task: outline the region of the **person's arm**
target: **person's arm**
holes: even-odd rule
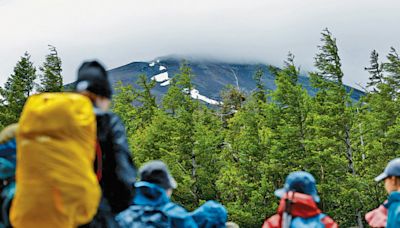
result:
[[[111,136],[113,152],[115,160],[115,171],[119,187],[118,195],[117,197],[121,200],[123,205],[119,206],[127,208],[131,203],[134,196],[134,184],[136,180],[136,169],[133,163],[130,153],[124,126],[122,122],[118,116],[112,114],[110,119],[111,129]]]
[[[382,227],[386,227],[387,219],[387,214],[388,212],[386,208],[382,205],[379,206],[379,207],[369,212],[365,215],[365,219],[368,223],[369,226],[374,227],[378,227],[376,228]]]
[[[325,226],[327,228],[337,228],[339,227],[337,223],[331,218],[329,216],[325,216],[322,220],[322,222]]]
[[[177,227],[198,228],[199,227],[196,223],[191,214],[187,212],[184,208],[174,203],[171,202],[167,204],[161,209],[170,219],[171,223],[171,227]]]
[[[280,228],[281,226],[281,216],[278,214],[276,214],[266,220],[265,221],[262,227],[263,228]]]

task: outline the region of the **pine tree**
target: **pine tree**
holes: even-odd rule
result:
[[[50,53],[46,56],[45,63],[44,61],[43,66],[39,67],[39,69],[42,73],[40,76],[41,86],[40,91],[43,92],[59,92],[63,90],[63,81],[61,73],[62,71],[61,65],[62,63],[57,51],[55,47],[48,44]]]
[[[222,155],[222,166],[217,184],[221,199],[228,210],[230,219],[245,227],[254,227],[261,226],[263,218],[275,210],[277,205],[276,198],[270,190],[274,188],[272,179],[275,178],[268,172],[270,148],[270,130],[266,123],[266,118],[270,116],[265,114],[269,106],[265,103],[259,103],[254,96],[249,96],[249,98],[240,110],[229,120],[225,135],[225,140]]]
[[[191,96],[191,92],[193,88],[192,79],[194,76],[191,70],[186,61],[183,61],[181,65],[179,73],[172,78],[170,86],[165,96],[164,97],[162,102],[164,109],[170,112],[175,115],[179,108],[183,108],[185,110],[189,112],[193,111],[195,107],[195,102],[192,102]]]
[[[225,130],[225,140],[223,146],[220,174],[217,183],[217,187],[219,191],[221,199],[228,209],[229,215],[231,220],[236,221],[242,226],[247,227],[253,227],[260,226],[265,215],[275,211],[277,205],[271,202],[276,202],[275,197],[269,190],[274,188],[272,177],[270,170],[271,141],[270,118],[277,119],[271,114],[271,106],[268,102],[267,93],[262,82],[263,71],[257,70],[254,78],[256,85],[256,89],[247,97],[239,88],[231,86],[226,88],[222,93],[223,101],[221,112],[228,114],[222,119]]]
[[[371,62],[371,67],[366,69],[372,76],[378,71],[374,70],[378,68],[381,79],[377,84],[376,78],[370,77],[370,84],[374,84],[375,90],[366,94],[361,100],[357,108],[357,121],[355,122],[354,141],[356,144],[355,149],[358,153],[356,157],[356,164],[358,167],[359,180],[362,184],[359,188],[359,194],[361,194],[363,199],[363,205],[368,205],[364,212],[380,205],[385,199],[386,193],[382,187],[377,185],[372,179],[379,174],[389,161],[397,156],[400,151],[398,137],[400,137],[400,131],[399,127],[400,121],[400,104],[397,99],[398,93],[397,91],[398,83],[396,78],[397,58],[393,47],[388,55],[388,61],[379,64],[379,67]],[[377,59],[373,61],[377,64]],[[370,68],[375,69],[371,72]]]
[[[30,56],[28,52],[26,52],[21,58],[14,68],[14,72],[7,80],[5,84],[4,88],[0,88],[0,94],[2,98],[1,102],[4,108],[5,108],[5,112],[0,114],[1,116],[0,120],[2,125],[5,126],[9,124],[17,122],[21,113],[26,100],[32,94],[34,87],[34,82],[36,78],[36,69],[33,64],[30,60]]]
[[[275,177],[280,177],[280,181],[284,181],[285,176],[292,171],[307,169],[311,165],[304,161],[310,155],[307,150],[305,143],[307,136],[307,128],[306,123],[310,107],[310,98],[306,91],[298,83],[299,71],[294,64],[294,56],[290,53],[283,69],[278,71],[274,71],[275,77],[276,90],[271,93],[271,100],[272,98],[270,117],[268,118],[271,131],[271,142],[272,146],[270,155],[272,172]]]
[[[191,202],[191,208],[198,206],[200,198],[199,195],[198,190],[195,184],[197,180],[197,159],[194,147],[195,138],[194,140],[195,129],[194,128],[195,124],[194,113],[198,108],[199,103],[191,98],[191,92],[194,87],[192,83],[192,79],[194,76],[190,68],[186,62],[183,62],[180,68],[180,72],[174,76],[175,82],[175,86],[182,92],[173,100],[177,101],[177,109],[174,117],[176,118],[177,122],[175,127],[176,133],[179,137],[175,141],[174,150],[178,152],[182,167],[185,167],[186,170],[190,171],[190,188],[186,191],[191,193],[191,197],[187,199]]]
[[[387,56],[388,62],[384,63],[383,66],[384,70],[388,73],[388,75],[385,79],[390,87],[393,88],[395,94],[393,94],[394,97],[398,97],[398,93],[400,93],[400,57],[395,48],[391,46],[389,54]]]
[[[336,215],[338,221],[348,222],[343,224],[347,226],[354,224],[349,221],[356,221],[360,227],[363,221],[361,213],[363,199],[359,198],[350,203],[347,199],[352,197],[353,191],[356,191],[358,186],[354,183],[357,173],[354,163],[355,163],[351,132],[353,127],[354,113],[353,104],[350,99],[343,84],[343,73],[341,69],[341,63],[336,42],[329,30],[325,29],[322,33],[322,45],[318,47],[320,52],[315,56],[315,64],[317,71],[310,74],[313,86],[319,90],[313,100],[309,121],[310,129],[308,144],[308,148],[314,152],[314,161],[319,161],[320,166],[315,166],[311,169],[313,174],[317,177],[322,197],[321,203],[323,210]],[[343,192],[339,189],[347,189]],[[340,197],[338,197],[338,192],[340,192]]]
[[[141,119],[140,123],[142,126],[148,123],[150,123],[152,118],[154,114],[155,109],[157,108],[156,97],[152,94],[151,90],[156,86],[156,81],[152,80],[148,80],[146,75],[140,75],[138,81],[136,82],[139,87],[139,88],[134,90],[135,96],[136,94],[136,100],[135,100],[137,103],[138,109],[137,109],[140,120]]]
[[[214,110],[210,109],[205,106],[201,106],[194,114],[194,120],[195,124],[194,129],[194,144],[193,148],[196,164],[196,181],[194,185],[200,201],[210,200],[219,198],[218,190],[216,184],[219,177],[219,170],[224,166],[222,162],[223,158],[221,154],[224,138],[222,124]]]
[[[257,97],[256,99],[262,102],[266,102],[266,91],[264,83],[262,80],[262,79],[264,75],[264,70],[260,67],[256,72],[253,77],[253,78],[256,83],[256,91],[252,94]]]
[[[380,64],[379,61],[379,54],[375,51],[377,50],[373,50],[371,53],[370,58],[370,66],[365,68],[366,72],[367,70],[371,76],[369,78],[369,82],[367,83],[367,87],[374,87],[373,89],[376,93],[377,89],[376,86],[379,84],[383,83],[383,64]]]
[[[222,104],[220,110],[220,114],[221,119],[224,123],[223,126],[227,128],[228,123],[227,123],[229,119],[233,117],[235,113],[239,111],[242,107],[242,105],[244,102],[246,98],[244,92],[242,91],[238,88],[231,85],[227,85],[221,92]]]
[[[200,157],[199,152],[195,149],[196,141],[195,137],[197,124],[196,117],[199,106],[198,102],[191,99],[190,92],[194,88],[191,80],[194,76],[189,66],[184,62],[181,66],[179,73],[172,78],[171,84],[162,102],[162,109],[157,109],[157,107],[153,107],[155,111],[153,116],[150,121],[141,128],[137,130],[133,141],[134,149],[137,153],[137,157],[140,163],[149,159],[161,159],[168,164],[173,174],[176,174],[176,179],[180,183],[180,187],[174,193],[174,198],[180,203],[190,209],[197,207],[200,202],[202,194],[197,183],[199,166],[197,162]],[[153,98],[148,97],[149,104],[154,102]],[[138,110],[144,107],[142,105]],[[141,93],[146,93],[145,90]]]
[[[391,48],[386,60],[380,63],[376,52],[371,52],[371,65],[365,69],[371,75],[369,85],[377,90],[366,93],[360,102],[352,101],[343,83],[343,74],[336,41],[328,30],[322,32],[322,42],[315,60],[316,71],[310,74],[313,87],[317,89],[315,96],[309,96],[299,83],[299,70],[294,63],[294,56],[290,54],[282,69],[273,68],[269,69],[275,77],[276,91],[264,91],[261,72],[257,71],[254,77],[257,88],[248,96],[238,88],[232,86],[222,91],[223,103],[218,111],[191,99],[190,92],[194,87],[191,80],[194,76],[188,64],[182,64],[180,72],[172,79],[169,89],[159,107],[150,91],[154,84],[142,75],[138,83],[140,88],[119,84],[114,99],[114,111],[118,113],[126,124],[135,162],[139,165],[149,160],[160,159],[167,163],[179,186],[174,192],[172,200],[191,210],[206,200],[213,199],[222,202],[228,210],[230,220],[237,222],[244,227],[259,227],[265,217],[276,213],[279,201],[273,194],[274,190],[283,186],[286,175],[293,170],[304,170],[313,174],[317,180],[321,209],[344,227],[354,226],[363,227],[362,216],[383,202],[386,196],[383,188],[372,180],[381,172],[388,161],[400,154],[400,59],[395,49]],[[1,115],[6,115],[6,107],[0,106]]]
[[[132,85],[124,85],[120,80],[116,85],[115,89],[116,93],[113,97],[113,105],[112,109],[121,119],[125,124],[126,129],[128,138],[133,138],[131,137],[141,124],[138,116],[138,112],[137,107],[133,106],[133,104],[137,98],[137,95],[134,90]]]
[[[389,54],[387,56],[388,62],[384,64],[385,70],[386,71],[392,75],[390,76],[397,78],[395,79],[399,79],[400,77],[400,57],[395,48],[391,46]]]

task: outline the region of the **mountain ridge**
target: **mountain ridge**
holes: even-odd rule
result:
[[[225,61],[221,60],[172,55],[158,57],[151,61],[135,61],[112,69],[108,71],[111,83],[115,86],[119,80],[125,85],[130,84],[137,88],[136,82],[140,74],[145,74],[149,80],[156,80],[157,84],[152,91],[159,101],[167,91],[170,79],[179,72],[179,67],[184,60],[192,70],[194,75],[193,82],[196,90],[199,95],[215,101],[221,101],[220,93],[228,84],[237,86],[246,93],[250,93],[255,87],[255,81],[252,79],[256,71],[261,68],[264,72],[262,80],[267,90],[274,90],[276,87],[274,81],[276,80],[269,70],[269,65],[254,61],[253,63],[239,63],[232,61]],[[317,90],[311,86],[310,79],[306,74],[299,75],[299,83],[308,91],[310,95],[315,95]],[[350,92],[352,89],[351,99],[358,100],[365,94],[358,89],[345,85],[347,91]],[[195,100],[199,98],[192,95]],[[210,102],[216,104],[215,102]]]

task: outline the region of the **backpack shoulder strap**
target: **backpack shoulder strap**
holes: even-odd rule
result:
[[[96,175],[99,182],[101,181],[102,177],[102,165],[103,157],[102,150],[100,144],[98,140],[96,140]]]

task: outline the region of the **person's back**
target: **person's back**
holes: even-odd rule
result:
[[[135,182],[136,171],[133,165],[128,146],[127,139],[125,135],[125,129],[119,117],[110,112],[105,112],[98,110],[96,112],[98,131],[98,138],[102,153],[102,170],[100,182],[104,196],[107,199],[113,213],[118,213],[127,208],[130,204],[134,196],[133,186]]]
[[[43,93],[29,97],[22,112],[16,138],[17,149],[16,188],[15,197],[11,206],[10,219],[13,227],[74,227],[89,222],[96,213],[100,198],[100,187],[93,170],[93,163],[95,158],[96,120],[91,102],[87,97],[73,93]]]
[[[322,213],[314,201],[311,196],[300,193],[290,192],[281,199],[277,214],[266,220],[263,227],[280,228],[284,222],[285,215],[284,215],[288,204],[290,204],[291,209],[290,214],[291,218],[290,227],[294,227],[298,228],[305,227],[315,228],[320,227],[336,227],[333,220],[328,216]]]
[[[116,219],[120,227],[125,228],[150,227],[197,227],[196,223],[188,212],[182,207],[170,201],[170,197],[172,190],[177,186],[175,181],[170,174],[165,164],[159,161],[154,161],[146,164],[140,169],[140,175],[141,181],[135,184],[136,193],[131,206],[127,209],[116,216]]]
[[[98,144],[97,155],[95,163],[95,170],[101,186],[103,195],[98,212],[93,221],[89,224],[84,227],[116,227],[117,225],[114,220],[114,215],[129,207],[134,195],[134,186],[136,175],[136,170],[132,161],[129,149],[124,126],[120,118],[109,110],[112,92],[111,85],[108,79],[107,73],[102,65],[95,61],[83,63],[78,72],[78,78],[75,85],[75,90],[80,93],[90,98],[94,106],[97,124],[97,138]]]
[[[275,195],[281,198],[277,214],[274,215],[266,220],[263,225],[263,228],[314,228],[335,228],[339,226],[328,216],[322,213],[316,203],[320,200],[316,190],[315,181],[311,174],[300,171],[289,174],[286,180],[284,188],[275,191]]]
[[[129,208],[117,215],[116,219],[120,227],[125,228],[152,227],[197,227],[197,226],[191,216],[183,207],[171,202],[164,189],[157,185],[149,182],[142,181],[135,184],[136,192],[133,204]]]
[[[219,203],[212,201],[208,201],[193,212],[189,213],[182,207],[170,201],[173,189],[177,188],[177,183],[169,172],[167,167],[162,161],[151,161],[142,166],[140,170],[140,177],[141,181],[135,184],[136,194],[131,206],[127,209],[116,216],[116,219],[120,227],[126,228],[149,227],[188,227],[215,228],[224,227],[227,219],[227,213],[225,208]]]

